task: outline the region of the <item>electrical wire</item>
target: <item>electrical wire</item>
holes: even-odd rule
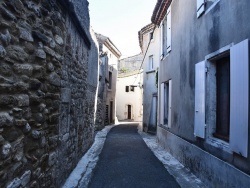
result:
[[[144,61],[147,54],[148,49],[151,43],[151,40],[154,38],[151,37],[147,46],[147,48],[142,61],[139,69],[135,79],[132,85],[134,85],[135,81],[136,81],[138,76],[140,73],[140,71],[142,67]],[[154,32],[156,28],[156,24],[153,29],[152,36],[154,35]]]

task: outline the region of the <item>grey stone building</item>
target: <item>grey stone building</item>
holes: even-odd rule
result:
[[[96,33],[96,36],[98,41],[99,47],[100,65],[99,82],[98,99],[97,114],[96,129],[100,129],[109,124],[113,124],[117,121],[116,114],[116,90],[118,61],[121,55],[121,53],[118,49],[108,37]]]
[[[118,65],[118,73],[121,74],[130,72],[139,70],[141,67],[141,63],[143,58],[143,54],[142,53],[132,56],[120,59]]]
[[[250,145],[249,138],[250,134],[249,127],[249,65],[250,13],[250,1],[246,0],[237,1],[231,0],[195,0],[187,2],[183,0],[158,0],[152,16],[152,22],[161,28],[161,60],[159,70],[159,121],[157,129],[157,137],[160,143],[176,158],[187,167],[209,187],[248,187],[250,183]]]
[[[0,187],[60,187],[78,162],[80,158],[92,143],[94,134],[94,120],[98,72],[98,52],[97,45],[91,37],[89,23],[88,0],[41,0],[37,1],[3,0],[0,4]]]

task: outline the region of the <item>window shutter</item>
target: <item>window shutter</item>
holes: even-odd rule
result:
[[[168,114],[168,126],[170,129],[171,125],[171,117],[172,103],[172,80],[169,80],[169,105],[168,109],[169,107]]]
[[[205,61],[203,61],[201,62],[196,64],[195,67],[195,115],[194,130],[194,134],[196,137],[205,138],[205,80],[206,76],[205,69]]]
[[[167,52],[168,54],[171,50],[171,6],[170,6],[167,11]]]
[[[249,112],[249,41],[245,40],[240,43],[235,45],[230,48],[230,146],[231,150],[247,158],[248,150],[248,130],[249,122],[248,118]]]
[[[205,11],[205,0],[197,0],[197,18],[201,16],[200,15]]]
[[[161,98],[160,103],[160,124],[163,125],[164,123],[163,124],[164,114],[164,83],[161,83],[161,93],[160,100]]]
[[[160,56],[162,60],[163,57],[164,55],[163,51],[164,53],[163,47],[163,43],[164,37],[163,39],[164,35],[163,37],[164,30],[164,26],[163,21],[162,21],[160,33],[161,38],[160,42],[161,48]]]

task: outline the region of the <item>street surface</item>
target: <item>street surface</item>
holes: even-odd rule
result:
[[[103,149],[99,157],[100,157],[95,168],[91,179],[88,187],[93,188],[112,188],[116,187],[119,188],[123,188],[134,187],[139,188],[141,187],[146,188],[175,187],[179,187],[178,183],[175,181],[174,177],[170,175],[161,162],[157,159],[153,153],[147,146],[139,134],[137,128],[138,124],[123,124],[115,127],[111,129],[107,136]]]

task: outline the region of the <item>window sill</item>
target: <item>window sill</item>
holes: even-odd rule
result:
[[[166,123],[165,125],[159,124],[158,126],[164,129],[169,130],[170,128]]]
[[[152,73],[157,71],[155,70],[148,70],[150,71],[146,71],[146,74]]]
[[[217,148],[222,149],[222,150],[231,154],[232,154],[232,150],[231,152],[229,145],[229,142],[227,142],[223,140],[216,138],[212,136],[209,136],[206,140],[207,143]]]

